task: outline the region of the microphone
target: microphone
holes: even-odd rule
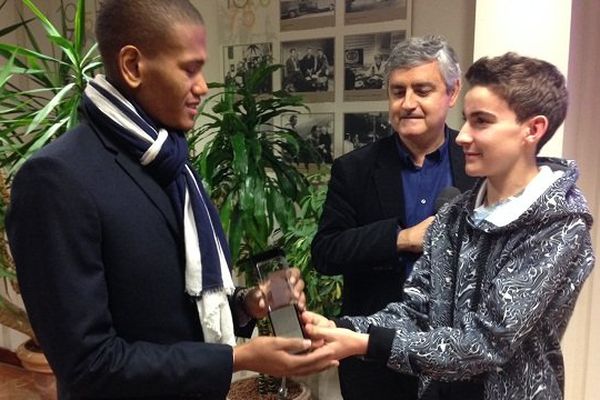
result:
[[[448,186],[440,191],[435,201],[435,207],[434,209],[436,214],[445,204],[450,202],[454,199],[461,194],[460,190],[453,186]]]

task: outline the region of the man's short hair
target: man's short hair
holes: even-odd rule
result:
[[[421,37],[411,37],[397,44],[392,51],[385,64],[385,75],[386,87],[389,80],[389,76],[392,71],[399,69],[410,69],[430,62],[437,61],[446,86],[447,93],[452,93],[460,79],[461,71],[459,63],[455,52],[443,37],[435,35],[428,35]]]
[[[120,50],[127,45],[132,45],[144,50],[151,54],[161,51],[167,36],[174,24],[181,23],[186,23],[204,25],[203,18],[197,9],[187,0],[102,0],[96,19],[95,33],[101,55],[107,72],[116,67],[116,61]]]
[[[568,105],[568,93],[564,76],[553,64],[542,60],[518,55],[512,51],[501,56],[490,58],[484,57],[476,61],[467,71],[466,78],[471,87],[476,86],[484,86],[506,102],[511,110],[516,114],[517,122],[521,123],[534,116],[543,115],[548,119],[548,128],[538,144],[538,152],[546,142],[547,143],[564,120],[566,116]]]

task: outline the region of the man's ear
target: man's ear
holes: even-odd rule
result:
[[[125,84],[131,89],[136,89],[141,83],[141,65],[142,56],[138,48],[131,45],[126,45],[120,51],[118,57],[118,62],[119,72]]]
[[[452,107],[455,105],[461,90],[461,80],[457,79],[453,90],[450,94],[450,101],[449,106]]]
[[[542,138],[546,134],[548,127],[548,120],[546,116],[541,115],[537,115],[529,119],[527,123],[527,131],[525,139],[529,142],[537,144]]]

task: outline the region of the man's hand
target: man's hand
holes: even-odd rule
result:
[[[307,326],[313,326],[328,327],[335,328],[336,326],[334,321],[330,320],[323,316],[319,314],[309,311],[304,311],[301,315],[302,320],[304,327],[304,333],[308,334]],[[318,338],[314,338],[312,341],[312,349],[317,348],[323,346],[326,342],[322,339]]]
[[[336,326],[334,321],[330,320],[323,316],[319,314],[309,311],[304,311],[302,314],[302,319],[305,325],[311,324],[310,325],[326,327],[331,327],[335,328]]]
[[[256,319],[260,319],[266,317],[268,310],[268,306],[266,293],[269,293],[270,289],[270,283],[268,280],[251,289],[244,299],[244,307],[249,316]],[[302,280],[300,270],[294,267],[285,270],[289,282],[292,288],[292,293],[293,299],[297,304],[300,310],[304,310],[306,305],[306,298],[304,292],[305,282]]]
[[[339,363],[334,358],[333,349],[323,347],[317,348],[313,351],[307,352],[311,347],[311,341],[306,339],[289,338],[265,336],[259,336],[243,344],[236,346],[233,350],[233,371],[248,370],[275,376],[306,375],[322,371],[331,367],[337,367]]]
[[[369,335],[352,331],[348,329],[342,328],[330,327],[319,325],[307,324],[304,329],[308,335],[313,341],[323,343],[319,350],[328,349],[333,353],[333,357],[338,360],[355,355],[362,355],[366,354],[368,345]]]
[[[433,221],[436,216],[430,216],[413,227],[401,229],[397,237],[397,247],[398,251],[405,251],[419,253],[423,251],[423,243],[426,231]]]

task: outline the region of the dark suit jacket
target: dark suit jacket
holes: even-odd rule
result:
[[[382,309],[390,302],[401,300],[405,269],[396,248],[397,229],[405,226],[402,181],[401,176],[402,166],[394,136],[389,136],[362,148],[349,153],[335,160],[332,169],[328,192],[317,233],[312,243],[312,257],[314,265],[320,273],[328,275],[344,274],[342,315],[368,315]],[[475,181],[464,173],[464,156],[461,148],[455,144],[456,131],[447,129],[450,139],[449,148],[454,185],[463,191],[469,189]],[[415,258],[412,253],[403,256]]]
[[[204,343],[197,311],[184,290],[184,256],[179,225],[170,201],[165,192],[143,169],[140,164],[121,151],[120,147],[86,121],[43,149],[21,167],[13,183],[11,207],[7,219],[7,229],[24,301],[36,334],[56,375],[61,399],[103,398],[140,396],[170,399],[188,395],[211,399],[223,399],[229,387],[232,370],[232,350],[230,346]]]

